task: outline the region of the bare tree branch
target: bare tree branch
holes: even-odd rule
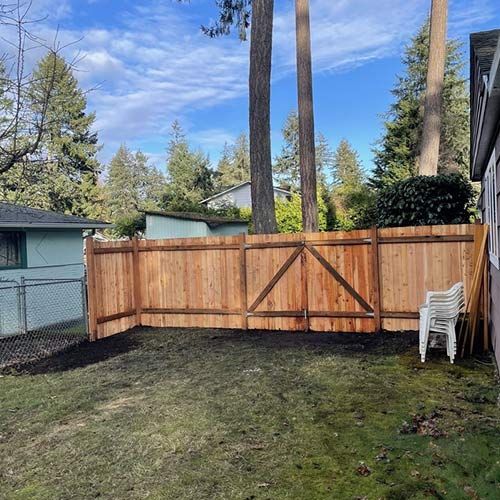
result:
[[[30,15],[32,7],[32,0],[18,1],[7,4],[0,4],[0,25],[12,33],[12,37],[2,36],[1,39],[12,48],[12,52],[0,55],[0,173],[4,173],[20,162],[35,161],[42,140],[49,127],[47,114],[53,97],[57,78],[57,55],[66,48],[78,42],[78,40],[65,44],[58,42],[58,29],[50,44],[31,30],[33,26],[43,21],[45,17],[32,18]],[[54,56],[52,66],[47,75],[38,79],[33,72],[26,69],[26,52],[43,49]],[[31,91],[35,82],[42,91],[35,93]]]

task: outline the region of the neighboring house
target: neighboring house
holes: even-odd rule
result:
[[[222,217],[208,216],[201,214],[191,213],[150,211],[146,213],[146,239],[161,239],[214,236],[227,236],[248,233],[248,222],[238,219],[231,219]]]
[[[251,181],[247,181],[227,189],[202,201],[201,204],[205,205],[209,208],[214,209],[231,206],[239,208],[251,208],[252,204],[251,193]],[[275,198],[284,199],[289,199],[292,193],[289,191],[278,187],[274,187],[274,192]]]
[[[489,245],[491,284],[490,282],[491,298],[491,330],[496,359],[500,366],[500,227],[499,204],[500,186],[500,30],[471,34],[471,178],[475,181],[481,181],[482,186],[479,206],[482,216],[482,221],[490,226]]]
[[[23,277],[27,284],[57,279],[79,279],[84,275],[83,252],[83,231],[108,228],[113,226],[104,222],[46,211],[8,203],[0,202],[0,335],[15,333],[19,327],[15,313],[18,308],[18,290],[8,288],[20,283]],[[36,327],[65,320],[71,308],[69,297],[64,297],[64,291],[60,291],[59,297],[50,297],[46,287],[27,287],[28,299],[31,313],[29,326]]]

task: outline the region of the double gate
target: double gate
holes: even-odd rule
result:
[[[135,240],[128,242],[94,243],[92,239],[87,239],[87,255],[89,290],[89,325],[92,338],[102,338],[138,325],[165,327],[196,327],[349,332],[375,332],[382,328],[390,330],[416,329],[419,308],[427,290],[443,290],[458,281],[464,281],[467,292],[472,272],[472,259],[475,225],[454,225],[307,234],[239,236],[166,240]]]

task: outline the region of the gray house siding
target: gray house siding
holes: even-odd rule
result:
[[[500,252],[497,244],[500,240],[500,129],[500,29],[471,34],[471,65],[470,69],[471,91],[471,176],[474,181],[481,181],[482,188],[479,204],[483,222],[490,224],[489,246],[490,266],[490,328],[493,347],[497,363],[500,367]]]
[[[220,208],[226,206],[234,206],[238,208],[251,208],[252,203],[251,194],[251,185],[249,181],[232,189],[227,192],[223,192],[219,195],[216,195],[206,202],[206,204],[209,208],[214,209]],[[274,188],[275,199],[286,199],[290,194],[284,190],[278,188]]]
[[[500,368],[500,269],[494,264],[490,262],[490,296],[491,300],[490,307],[490,325],[493,348],[498,365]],[[496,182],[497,204],[497,214],[500,214],[500,201],[498,193],[500,193],[500,134],[499,132],[494,149],[496,156]],[[483,220],[485,207],[484,202],[484,193],[482,193],[480,204]],[[492,149],[490,156],[494,153]],[[497,232],[500,229],[496,228]],[[500,126],[500,118],[499,123]]]

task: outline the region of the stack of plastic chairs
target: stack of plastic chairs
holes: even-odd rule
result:
[[[463,283],[457,283],[450,290],[442,292],[428,292],[426,298],[426,303],[420,307],[420,349],[421,361],[425,362],[426,355],[429,343],[433,346],[444,342],[451,363],[454,363],[457,350],[456,326],[460,313],[465,305],[464,288]]]

